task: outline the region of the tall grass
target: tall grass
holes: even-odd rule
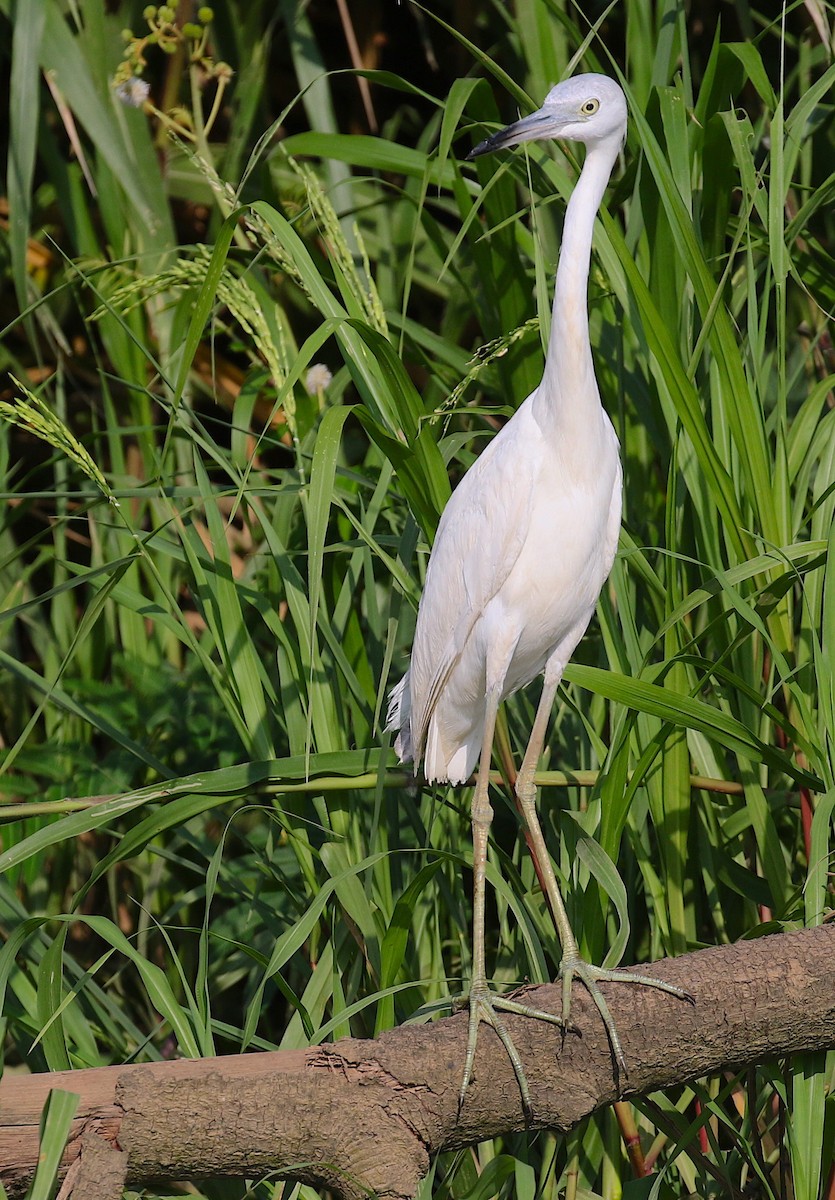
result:
[[[556,704],[540,807],[585,953],[633,962],[825,918],[835,792],[835,588],[832,573],[835,443],[831,362],[833,144],[830,52],[804,8],[781,21],[741,8],[739,33],[708,40],[678,6],[625,3],[594,27],[560,0],[524,0],[488,13],[468,4],[401,11],[413,57],[367,75],[382,130],[371,137],[353,114],[355,79],[323,68],[349,62],[339,29],[301,7],[217,4],[210,48],[237,71],[210,139],[205,130],[217,82],[181,84],[192,123],[121,106],[109,83],[138,8],[0,4],[14,50],[7,186],[10,204],[2,365],[23,383],[4,392],[0,447],[6,517],[0,532],[2,710],[0,964],[7,1069],[43,1070],[306,1044],[429,1017],[470,977],[467,789],[411,788],[380,730],[386,691],[404,669],[431,538],[451,487],[539,378],[564,206],[579,165],[570,150],[543,147],[464,168],[463,150],[576,66],[617,75],[630,99],[629,141],[597,229],[590,293],[592,339],[602,395],[622,439],[626,516],[616,568]],[[665,1195],[783,1194],[789,1177],[797,1200],[833,1195],[832,1058],[822,1054],[635,1102],[644,1149]],[[568,1138],[505,1138],[435,1164],[437,1195],[640,1196],[612,1113],[601,1113]],[[551,977],[559,950],[502,787],[491,853],[490,959],[498,985]],[[156,109],[173,107],[185,63],[148,52]],[[518,761],[533,718],[535,686],[506,704],[507,740]],[[462,77],[430,76],[413,48],[427,44]],[[354,4],[359,33],[374,33],[374,7]],[[283,1186],[261,1181],[248,1194],[270,1198]],[[210,1195],[243,1195],[231,1182]]]

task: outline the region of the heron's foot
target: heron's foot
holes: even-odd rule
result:
[[[560,1027],[564,1031],[577,1029],[568,1020],[566,1015],[560,1016],[518,1002],[508,997],[492,993],[485,978],[472,980],[468,1001],[469,1015],[468,1039],[464,1072],[459,1097],[459,1113],[463,1106],[467,1089],[471,1081],[480,1022],[489,1023],[500,1039],[510,1060],[520,1091],[526,1118],[531,1119],[533,1112],[528,1084],[519,1054],[511,1038],[501,1012],[506,1012],[538,1019]]]
[[[576,953],[563,956],[558,977],[562,980],[563,1020],[567,1023],[570,1011],[571,983],[575,977],[583,983],[597,1007],[606,1029],[611,1049],[619,1071],[625,1079],[628,1075],[626,1062],[618,1032],[606,1001],[599,986],[600,982],[630,983],[655,988],[695,1005],[694,997],[678,986],[638,973],[598,967],[585,961]]]

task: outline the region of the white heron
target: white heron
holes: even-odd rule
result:
[[[626,133],[627,107],[623,91],[612,79],[598,74],[582,74],[556,85],[537,111],[489,137],[470,152],[468,159],[531,140],[562,138],[586,145],[585,162],[567,208],[555,288],[550,335],[542,380],[462,479],[442,514],[426,574],[409,669],[390,697],[388,728],[396,731],[395,748],[403,762],[423,763],[427,782],[464,783],[479,763],[472,808],[474,892],[473,971],[469,999],[469,1036],[460,1101],[470,1083],[480,1021],[492,1024],[510,1056],[527,1112],[531,1100],[522,1064],[499,1010],[532,1016],[569,1028],[572,978],[578,977],[590,992],[604,1021],[615,1060],[627,1074],[619,1036],[598,983],[602,980],[647,984],[689,1000],[685,992],[658,980],[590,965],[580,957],[538,820],[534,778],[557,688],[567,663],[587,627],[614,560],[620,527],[622,475],[617,436],[600,400],[588,335],[587,288],[594,221]],[[544,672],[542,692],[515,792],[561,943],[562,1013],[557,1017],[490,992],[485,969],[485,869],[488,833],[493,813],[487,791],[496,714],[501,701]]]

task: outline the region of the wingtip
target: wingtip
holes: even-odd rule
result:
[[[465,157],[465,161],[469,162],[482,155],[490,152],[493,148],[492,144],[495,139],[494,135],[483,140],[470,150]]]

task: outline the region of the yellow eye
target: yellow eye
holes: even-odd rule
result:
[[[581,112],[585,115],[590,116],[597,112],[599,108],[599,100],[592,98],[583,103],[581,107]]]

